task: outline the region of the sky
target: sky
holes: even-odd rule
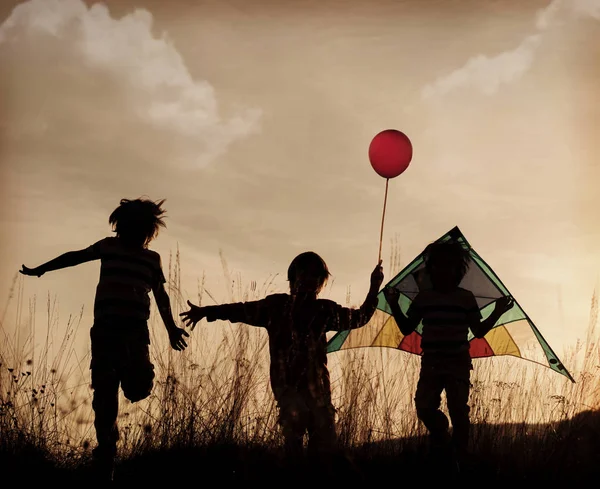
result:
[[[600,192],[596,192],[600,179],[600,0],[429,0],[319,1],[113,0],[102,2],[75,0],[0,0],[0,296],[4,331],[8,334],[32,319],[43,332],[48,294],[58,299],[59,327],[83,309],[82,331],[78,333],[78,347],[86,350],[99,263],[94,262],[32,278],[17,275],[22,264],[33,267],[67,251],[81,249],[112,233],[107,218],[122,198],[166,199],[167,227],[152,244],[167,268],[170,256],[179,248],[183,293],[194,302],[200,277],[216,303],[232,300],[227,274],[244,285],[275,280],[270,290],[287,291],[286,270],[294,256],[309,249],[323,256],[333,276],[322,295],[342,303],[361,304],[369,286],[369,276],[377,261],[385,182],[370,166],[366,150],[375,133],[392,127],[408,134],[415,150],[408,170],[389,181],[382,254],[386,282],[428,244],[456,225],[495,271],[558,354],[586,336],[593,293],[600,276]],[[18,297],[25,302],[23,315],[16,317]],[[398,251],[401,259],[393,268],[392,255]],[[26,305],[36,297],[35,314]]]

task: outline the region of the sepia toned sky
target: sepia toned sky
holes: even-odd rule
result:
[[[80,343],[86,349],[99,263],[91,263],[20,281],[7,309],[12,282],[21,264],[34,267],[64,252],[83,248],[110,234],[108,217],[121,198],[166,198],[167,226],[152,245],[168,266],[169,254],[180,247],[183,288],[195,301],[198,279],[206,272],[206,287],[218,302],[230,300],[221,255],[230,274],[261,284],[275,274],[275,287],[285,291],[287,265],[296,254],[311,249],[325,258],[333,277],[324,295],[344,304],[349,289],[353,304],[361,303],[377,258],[385,182],[371,167],[366,154],[372,136],[386,128],[402,129],[413,141],[414,157],[406,172],[389,182],[383,246],[385,282],[393,277],[390,258],[395,240],[404,266],[429,243],[457,224],[480,255],[491,265],[558,354],[586,335],[592,294],[600,273],[600,91],[600,0],[436,0],[314,1],[182,0],[162,1],[0,0],[0,294],[5,332],[27,319],[16,317],[17,288],[25,299],[37,297],[36,325],[44,327],[46,294],[58,297],[61,322],[85,308]]]

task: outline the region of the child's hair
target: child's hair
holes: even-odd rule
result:
[[[111,214],[109,218],[109,223],[113,226],[113,230],[117,236],[134,245],[139,246],[146,247],[158,234],[160,227],[166,227],[163,217],[166,211],[160,207],[165,201],[165,199],[155,202],[148,199],[139,198],[134,200],[125,199],[121,199],[120,204]]]
[[[423,253],[425,266],[430,276],[433,264],[442,261],[453,266],[455,273],[455,283],[458,285],[464,277],[469,268],[470,255],[468,251],[461,243],[454,241],[447,241],[445,242],[438,242],[430,243],[425,249]]]
[[[316,253],[311,251],[307,251],[296,256],[289,265],[287,274],[291,289],[295,288],[297,276],[304,271],[308,270],[312,270],[316,272],[318,281],[318,287],[317,294],[322,289],[330,275],[328,268],[324,260]]]

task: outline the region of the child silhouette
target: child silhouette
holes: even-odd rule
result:
[[[399,290],[393,287],[384,288],[383,293],[391,309],[392,314],[403,335],[411,334],[422,321],[423,327],[421,342],[422,352],[420,374],[415,395],[415,404],[418,417],[429,431],[432,446],[437,456],[450,446],[458,457],[457,461],[463,460],[467,454],[470,424],[468,399],[470,392],[470,375],[473,367],[469,349],[468,333],[470,329],[476,338],[482,338],[491,330],[500,317],[513,306],[513,298],[502,297],[496,301],[495,309],[487,319],[483,320],[476,300],[472,292],[459,286],[468,269],[469,252],[458,242],[436,242],[427,246],[424,252],[425,270],[431,280],[431,287],[423,289],[416,295],[405,316],[399,306]],[[449,426],[448,417],[440,410],[441,394],[445,390],[448,409],[453,428],[451,439],[448,430]]]
[[[205,318],[209,321],[222,320],[267,328],[269,338],[271,387],[279,409],[279,420],[284,437],[285,451],[290,461],[296,461],[303,452],[303,436],[308,432],[308,453],[313,461],[320,458],[322,462],[329,463],[330,457],[337,449],[337,438],[335,426],[335,409],[332,403],[326,351],[326,332],[347,330],[361,327],[367,323],[375,312],[378,301],[377,294],[383,279],[381,260],[371,274],[369,292],[360,308],[344,307],[330,300],[317,297],[330,274],[326,264],[318,254],[308,251],[298,255],[290,263],[287,274],[291,293],[276,293],[256,301],[234,303],[212,306],[198,307],[189,302],[191,309],[180,314],[193,329],[198,321]]]
[[[48,272],[74,266],[94,260],[100,260],[100,276],[96,290],[94,306],[94,323],[90,330],[91,346],[91,384],[93,391],[92,407],[95,415],[94,424],[96,432],[97,444],[93,451],[93,460],[100,479],[112,480],[117,442],[119,438],[117,423],[119,387],[131,402],[137,402],[148,397],[153,387],[154,369],[149,353],[150,336],[147,322],[150,314],[150,303],[149,292],[153,292],[160,314],[167,331],[171,347],[179,352],[188,346],[183,337],[189,335],[184,329],[176,326],[171,310],[169,297],[164,287],[165,279],[162,269],[160,255],[147,247],[156,236],[160,227],[164,227],[162,201],[156,202],[141,198],[134,200],[122,199],[119,206],[110,214],[109,221],[117,236],[103,238],[85,249],[67,252],[35,268],[29,268],[23,265],[20,274],[39,277]]]

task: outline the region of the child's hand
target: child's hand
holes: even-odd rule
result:
[[[187,346],[187,344],[183,337],[189,337],[189,334],[182,328],[176,328],[169,331],[169,338],[171,346],[174,350],[183,351]]]
[[[400,292],[397,288],[393,287],[385,287],[383,290],[383,294],[386,300],[390,306],[391,306],[395,305],[399,303],[400,296]]]
[[[495,310],[497,310],[503,314],[512,308],[514,304],[514,299],[510,296],[503,296],[496,300]]]
[[[180,313],[180,317],[182,317],[184,322],[187,326],[191,326],[191,330],[194,330],[197,322],[206,317],[206,313],[204,308],[192,304],[188,299],[187,304],[190,306],[190,310]]]
[[[41,277],[45,272],[39,269],[39,267],[33,268],[34,269],[29,268],[24,265],[22,265],[22,269],[18,271],[24,275]]]
[[[376,288],[378,291],[380,286],[383,281],[384,277],[383,269],[381,265],[382,262],[381,259],[375,268],[372,272],[371,277],[371,286],[372,288]]]

